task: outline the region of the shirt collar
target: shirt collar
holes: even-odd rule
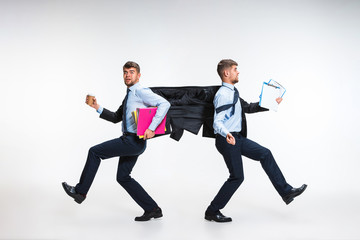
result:
[[[234,85],[228,83],[222,82],[222,86],[224,86],[231,89],[232,90],[234,90]]]
[[[140,88],[141,88],[141,86],[139,82],[137,82],[137,83],[130,87],[129,90],[133,92]]]

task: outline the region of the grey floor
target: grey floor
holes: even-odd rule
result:
[[[188,194],[163,193],[157,197],[161,200],[161,204],[164,214],[163,218],[146,222],[135,222],[132,218],[143,213],[119,186],[110,182],[106,188],[97,183],[91,194],[80,206],[65,195],[59,182],[58,187],[46,190],[45,185],[26,189],[3,188],[1,195],[0,239],[236,239],[327,239],[360,239],[360,231],[358,227],[360,220],[358,202],[359,196],[317,194],[310,185],[305,193],[287,207],[278,196],[272,192],[270,187],[261,192],[249,191],[245,185],[243,190],[239,190],[223,212],[233,218],[233,222],[222,224],[206,221],[203,217],[204,210],[211,194],[207,190],[195,192],[188,192]]]

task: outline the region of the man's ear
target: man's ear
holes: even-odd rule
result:
[[[229,69],[225,69],[224,71],[224,75],[222,76],[227,77],[228,77],[230,72]]]

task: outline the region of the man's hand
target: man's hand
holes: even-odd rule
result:
[[[149,139],[155,136],[155,135],[154,131],[150,130],[151,129],[146,129],[145,133],[144,134],[144,140]]]
[[[91,107],[97,110],[98,110],[100,106],[97,102],[96,98],[94,97],[90,97],[88,94],[86,97],[86,104],[87,104]],[[91,98],[93,99],[90,99]]]
[[[276,101],[279,105],[281,103],[283,99],[280,97],[279,96],[276,100]]]
[[[230,144],[235,145],[236,142],[235,139],[231,133],[228,133],[226,137],[226,141]]]

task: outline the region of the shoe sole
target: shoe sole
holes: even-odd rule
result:
[[[154,220],[157,219],[161,218],[162,216],[163,215],[159,216],[155,216],[150,218],[144,219],[135,218],[135,221],[141,222],[150,221],[153,217]]]
[[[83,199],[82,199],[74,198],[74,201],[79,204],[80,204],[85,200]]]
[[[216,221],[209,216],[205,216],[205,219],[208,221],[212,221],[220,223],[231,222],[232,222],[232,219],[230,219],[226,221]]]
[[[136,216],[135,221],[143,222],[144,221],[148,221],[152,219],[152,218],[157,219],[163,217],[163,216],[162,212],[160,215],[152,216],[154,217],[146,218],[137,217]]]
[[[285,202],[286,204],[287,205],[291,203],[294,199],[295,198],[290,198],[292,199],[289,199]]]

